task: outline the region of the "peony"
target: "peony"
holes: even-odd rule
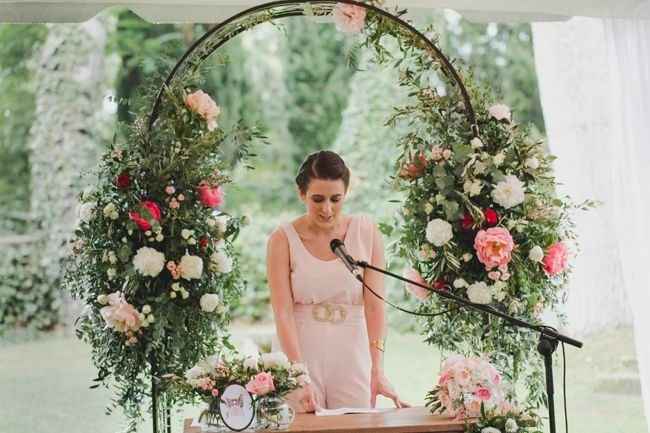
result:
[[[134,267],[141,275],[145,276],[156,277],[162,270],[165,264],[165,258],[164,254],[150,247],[141,247],[136,253],[132,260]]]
[[[246,385],[246,389],[251,393],[260,396],[267,394],[275,390],[273,381],[273,377],[270,373],[266,372],[260,372],[251,378],[249,382]]]
[[[568,263],[568,250],[565,244],[561,242],[557,242],[549,247],[542,261],[545,272],[550,276],[554,276],[566,270]]]
[[[501,104],[494,104],[488,108],[488,114],[493,118],[498,121],[505,121],[509,123],[511,120],[511,113],[510,109],[507,105]]]
[[[354,5],[341,3],[336,3],[333,15],[337,30],[347,33],[358,33],[362,31],[365,25],[366,9],[362,7]]]
[[[210,269],[215,272],[224,273],[229,273],[232,269],[232,260],[225,251],[220,250],[213,253],[210,257],[211,264]]]
[[[453,238],[452,227],[447,221],[440,219],[434,219],[427,224],[426,231],[426,239],[434,245],[439,247],[444,245]]]
[[[202,204],[206,207],[212,208],[216,208],[222,205],[224,201],[224,193],[223,189],[219,186],[214,187],[205,182],[202,182],[197,189],[199,195],[199,199]]]
[[[127,303],[119,291],[107,296],[108,305],[100,309],[100,314],[107,324],[108,327],[123,333],[130,331],[137,331],[141,325],[139,313],[131,304]]]
[[[487,401],[491,399],[492,395],[491,391],[487,388],[483,387],[478,387],[474,393],[474,394],[479,400],[483,401]]]
[[[179,265],[181,278],[186,280],[195,279],[200,279],[202,274],[203,268],[203,261],[200,257],[186,254],[182,257]]]
[[[405,283],[405,286],[408,292],[415,296],[419,301],[424,301],[431,295],[431,291],[417,285],[409,283]],[[424,285],[428,285],[417,271],[411,268],[410,268],[404,272],[403,277],[414,281]]]
[[[210,96],[201,90],[198,90],[185,97],[185,104],[189,110],[197,114],[206,120],[208,130],[210,131],[214,130],[217,126],[216,118],[220,115],[220,108]]]
[[[134,211],[129,212],[129,219],[135,222],[140,230],[145,231],[152,229],[152,221],[160,221],[162,214],[160,209],[156,203],[152,201],[146,200],[140,203],[139,206],[142,210],[142,212]]]
[[[524,187],[524,183],[519,180],[515,175],[507,175],[502,181],[498,183],[492,192],[492,197],[494,201],[506,209],[508,209],[523,203],[525,198]]]
[[[470,301],[477,304],[489,304],[492,300],[492,289],[484,282],[477,282],[470,285],[467,289],[467,294]]]
[[[541,247],[536,245],[532,248],[529,252],[528,258],[532,261],[537,263],[542,261],[544,257],[544,253]]]
[[[486,230],[480,230],[477,234],[474,241],[474,245],[479,261],[485,265],[486,271],[498,267],[501,271],[505,271],[511,259],[511,253],[514,247],[514,242],[508,230],[501,227],[493,227]]]
[[[205,294],[201,296],[199,303],[201,308],[205,312],[210,312],[208,313],[214,312],[217,307],[218,307],[220,303],[220,297],[216,294]]]
[[[280,351],[269,353],[261,354],[261,361],[263,366],[267,369],[277,367],[288,368],[290,367],[290,363],[286,355]]]

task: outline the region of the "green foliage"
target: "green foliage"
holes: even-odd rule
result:
[[[0,178],[0,200],[5,211],[27,211],[29,207],[30,181],[27,142],[29,129],[34,120],[35,101],[34,97],[35,85],[30,67],[40,46],[47,34],[46,25],[22,25],[0,24],[0,106],[2,110],[0,114],[0,164],[3,168]],[[5,219],[6,215],[0,215],[0,219]]]
[[[3,246],[0,256],[0,333],[6,329],[16,327],[27,327],[39,330],[50,330],[58,322],[59,312],[61,306],[58,294],[52,289],[44,278],[44,266],[31,254],[32,250],[30,243],[16,243],[12,245]]]

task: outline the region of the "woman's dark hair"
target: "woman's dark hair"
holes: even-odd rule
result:
[[[331,151],[323,150],[309,155],[303,162],[295,179],[295,181],[302,194],[306,193],[309,183],[312,179],[333,180],[343,180],[347,192],[350,179],[350,171],[341,157],[336,153]]]

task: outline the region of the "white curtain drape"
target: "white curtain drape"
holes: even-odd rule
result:
[[[551,152],[559,157],[555,164],[556,174],[564,185],[562,190],[577,199],[592,198],[605,202],[596,211],[576,216],[582,250],[576,259],[576,271],[568,292],[569,298],[567,312],[571,329],[583,334],[629,321],[633,323],[646,420],[650,418],[650,268],[650,20],[575,18],[565,23],[538,23],[533,25],[534,45],[541,97]]]

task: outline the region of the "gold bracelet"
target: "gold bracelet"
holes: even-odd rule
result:
[[[385,350],[385,339],[375,339],[377,340],[372,340],[370,341],[370,345],[375,347],[378,350],[382,352],[386,351]]]

